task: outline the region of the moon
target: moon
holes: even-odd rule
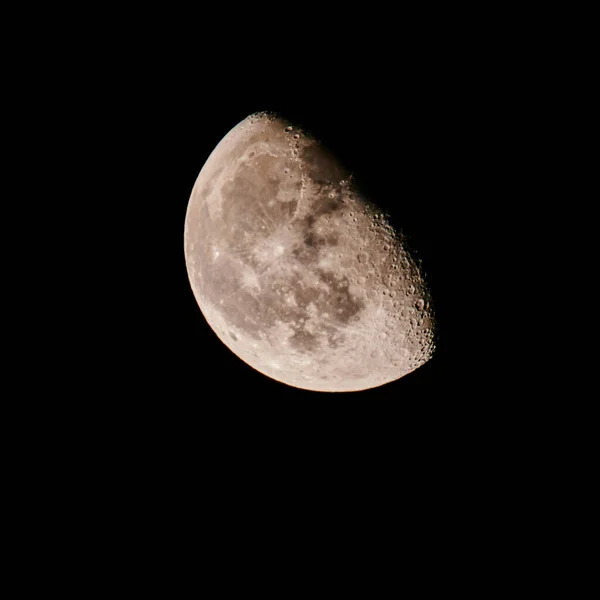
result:
[[[243,361],[266,376],[293,387],[322,392],[347,392],[374,388],[403,377],[431,359],[435,346],[435,321],[430,294],[418,261],[412,256],[401,233],[392,228],[385,213],[361,193],[343,164],[315,137],[277,113],[264,112],[250,115],[225,135],[201,169],[189,198],[184,229],[184,253],[190,284],[201,311],[218,338]]]

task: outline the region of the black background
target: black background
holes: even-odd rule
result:
[[[240,14],[179,15],[172,26],[159,10],[147,24],[148,9],[128,21],[112,14],[95,39],[84,26],[74,28],[92,51],[83,52],[80,40],[69,38],[63,56],[40,52],[35,63],[47,60],[47,79],[35,79],[32,114],[54,126],[43,152],[37,143],[41,133],[23,139],[36,166],[55,152],[58,185],[41,187],[35,199],[55,212],[65,181],[75,181],[77,202],[65,208],[65,252],[60,263],[74,284],[69,295],[51,279],[35,296],[54,295],[66,317],[43,304],[43,316],[57,328],[44,352],[27,340],[27,366],[35,353],[50,365],[42,375],[30,368],[17,387],[39,385],[33,402],[24,402],[26,434],[36,420],[49,442],[35,453],[34,465],[47,461],[48,482],[34,498],[57,497],[67,510],[97,499],[102,505],[85,516],[103,528],[111,525],[111,506],[119,516],[110,552],[133,522],[138,524],[141,540],[157,540],[157,518],[166,531],[200,529],[186,544],[195,546],[211,525],[221,546],[233,544],[250,557],[264,537],[263,523],[274,520],[281,537],[271,543],[278,549],[308,533],[311,556],[326,532],[349,545],[365,532],[383,532],[393,547],[411,524],[417,531],[417,556],[425,556],[433,543],[443,556],[454,556],[469,524],[475,533],[467,542],[485,562],[484,546],[505,535],[513,556],[536,517],[546,537],[554,533],[541,511],[553,489],[538,500],[527,492],[546,476],[553,482],[561,457],[567,427],[547,425],[562,418],[563,406],[522,383],[513,384],[517,359],[529,360],[535,340],[528,327],[539,318],[535,302],[516,281],[515,264],[523,262],[516,234],[523,211],[543,202],[536,193],[534,158],[547,128],[535,127],[546,101],[537,91],[537,78],[550,61],[539,59],[538,46],[524,53],[516,43],[521,15],[515,15],[513,28],[492,30],[497,14],[459,28],[437,12],[417,20],[382,12],[369,24],[360,12],[351,28],[337,17],[325,23],[320,12],[310,12],[307,22],[258,6],[252,22]],[[356,176],[407,235],[429,279],[439,324],[438,348],[432,360],[400,380],[372,390],[341,394],[314,393],[279,384],[248,367],[221,343],[204,320],[191,291],[184,262],[183,233],[186,208],[195,179],[212,150],[230,129],[251,113],[275,109],[315,130],[352,166]],[[64,503],[57,474],[62,470],[77,491]],[[61,335],[66,321],[74,323],[78,335],[68,341]],[[59,261],[47,260],[39,243],[36,259],[49,261],[53,274]],[[523,41],[539,26],[533,20],[524,29]],[[312,516],[328,526],[310,530]],[[64,458],[48,451],[63,446]],[[47,97],[54,97],[61,110],[54,110]],[[63,134],[69,122],[76,135]],[[60,65],[68,86],[57,75]]]

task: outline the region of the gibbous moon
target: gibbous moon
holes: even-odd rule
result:
[[[430,297],[418,264],[405,247],[402,236],[389,225],[385,215],[364,197],[342,165],[316,138],[274,113],[256,113],[238,124],[221,140],[204,165],[193,187],[185,220],[184,243],[185,259],[192,289],[204,317],[221,341],[236,355],[259,372],[284,384],[309,390],[331,392],[357,391],[377,387],[405,376],[430,359],[434,349],[435,326]]]

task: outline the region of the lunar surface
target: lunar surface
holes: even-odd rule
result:
[[[318,140],[281,116],[270,113],[256,113],[238,124],[221,140],[204,165],[193,187],[185,219],[184,252],[191,286],[202,313],[220,340],[241,359],[263,374],[288,385],[309,390],[332,392],[356,391],[376,387],[401,378],[428,361],[434,350],[435,325],[430,296],[418,263],[407,250],[402,235],[389,225],[386,215],[363,196],[344,167]]]

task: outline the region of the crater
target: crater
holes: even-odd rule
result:
[[[333,191],[329,188],[322,188],[316,191],[316,199],[313,208],[313,214],[315,218],[321,216],[330,215],[342,209],[344,205],[344,201],[340,192]]]

